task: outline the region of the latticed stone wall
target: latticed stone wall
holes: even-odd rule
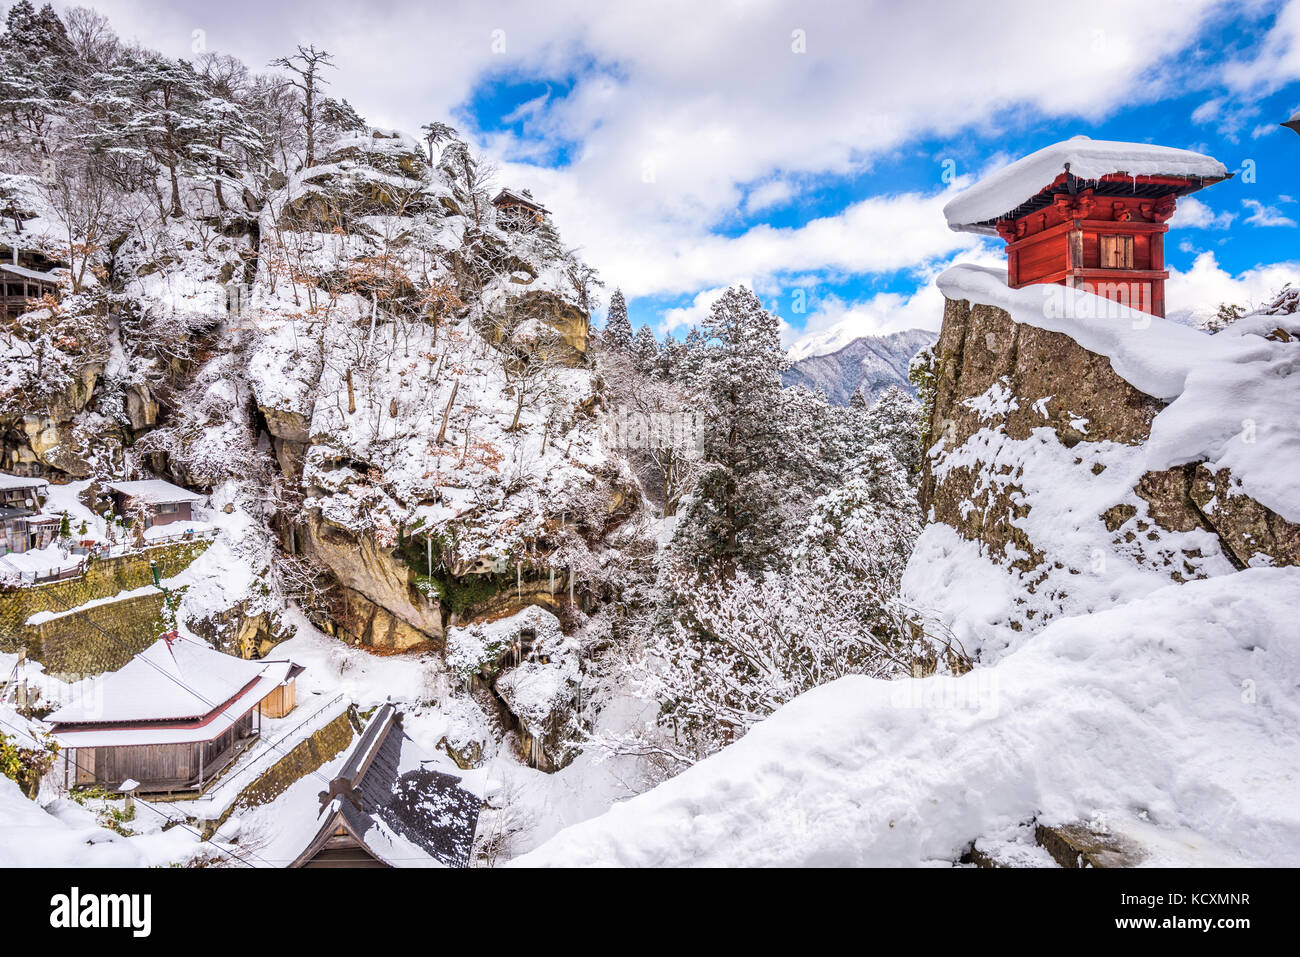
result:
[[[92,561],[83,576],[59,582],[0,590],[0,650],[13,652],[25,647],[31,659],[41,662],[51,674],[87,675],[118,669],[157,638],[162,628],[164,596],[158,589],[112,601],[120,594],[153,585],[151,562],[156,562],[162,579],[173,576],[186,568],[206,547],[208,542],[189,542],[160,546],[128,555]],[[34,626],[27,623],[33,616],[45,612],[56,616]]]

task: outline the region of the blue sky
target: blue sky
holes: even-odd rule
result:
[[[917,135],[886,151],[861,156],[860,168],[846,173],[804,173],[756,209],[746,203],[779,178],[779,173],[742,185],[745,199],[711,223],[711,234],[737,239],[758,225],[796,230],[872,196],[902,193],[935,193],[944,189],[944,173],[969,178],[1056,141],[1080,134],[1100,139],[1158,143],[1208,153],[1223,161],[1235,177],[1197,196],[1170,239],[1166,260],[1173,271],[1188,274],[1206,251],[1227,278],[1300,257],[1300,139],[1279,125],[1300,107],[1300,84],[1293,82],[1243,95],[1212,82],[1195,89],[1176,89],[1146,102],[1119,102],[1091,116],[1086,110],[1065,117],[1017,107],[1002,111],[952,136]],[[506,70],[485,76],[455,118],[480,136],[510,141],[526,164],[553,169],[569,168],[581,143],[554,136],[542,118],[564,109],[564,103],[601,64],[590,61],[551,77]],[[885,293],[908,297],[931,278],[922,263],[921,268],[861,272],[813,269],[756,280],[767,289],[766,299],[798,333],[827,296],[852,304]],[[1261,5],[1211,17],[1180,53],[1179,60],[1211,75],[1226,64],[1259,56],[1282,6]],[[688,310],[698,291],[634,296],[628,306],[634,323],[647,323],[663,335],[666,315]],[[1259,290],[1225,284],[1223,292],[1255,300]],[[804,288],[808,312],[793,311],[792,288]],[[1001,244],[989,241],[983,251],[996,257]],[[1085,45],[1095,40],[1086,27],[1080,31]],[[1196,311],[1212,310],[1217,303],[1206,301]],[[609,274],[610,285],[620,283],[618,274]],[[680,336],[685,323],[671,329]]]
[[[271,5],[230,0],[218,18],[206,2],[97,2],[121,33],[176,55],[188,55],[197,28],[208,47],[234,53],[256,66],[306,40],[335,52],[334,88],[373,122],[413,130],[433,118],[450,120],[495,161],[498,184],[530,189],[553,211],[560,234],[627,294],[632,321],[680,334],[730,282],[749,282],[788,324],[787,340],[839,326],[856,334],[939,324],[943,307],[931,279],[952,260],[999,261],[998,245],[948,231],[940,211],[949,196],[993,168],[1072,135],[1156,143],[1208,152],[1241,174],[1184,202],[1168,244],[1170,313],[1203,314],[1225,300],[1254,304],[1289,279],[1300,281],[1300,136],[1277,126],[1300,108],[1300,0],[1146,0],[1093,0],[1072,19],[1035,0],[970,3],[813,2],[664,0],[651,6],[575,0],[421,4],[385,0],[364,6],[330,0]]]

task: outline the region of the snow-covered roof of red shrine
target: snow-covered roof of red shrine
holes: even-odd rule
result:
[[[950,228],[959,231],[993,234],[992,221],[1005,216],[1048,187],[1068,169],[1079,180],[1094,182],[1108,176],[1121,175],[1131,177],[1169,176],[1218,182],[1229,175],[1226,166],[1212,157],[1191,151],[1152,144],[1094,140],[1082,135],[1037,151],[987,176],[945,205],[944,214]]]
[[[287,661],[250,661],[228,655],[193,640],[174,635],[161,638],[119,670],[99,678],[76,703],[61,708],[48,717],[61,744],[71,747],[174,743],[209,740],[221,734],[288,678],[293,665]],[[157,722],[141,727],[137,722]]]
[[[148,480],[130,481],[115,483],[108,483],[108,487],[130,498],[152,504],[167,504],[187,501],[192,502],[201,501],[201,496],[163,480]]]

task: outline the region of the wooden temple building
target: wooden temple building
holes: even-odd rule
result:
[[[496,209],[498,225],[506,229],[521,229],[541,224],[551,212],[536,202],[528,191],[516,192],[504,188],[490,201]]]
[[[58,280],[50,271],[60,264],[37,252],[0,246],[0,321],[7,321],[15,318],[31,309],[30,301],[38,299],[47,294],[58,296],[59,292]]]
[[[202,500],[202,496],[163,480],[154,479],[109,483],[108,487],[112,494],[115,513],[128,521],[135,519],[137,510],[144,514],[146,528],[176,523],[193,521],[192,508],[193,504]]]
[[[945,206],[944,213],[952,229],[999,236],[1006,242],[1009,287],[1016,288],[1039,283],[1056,283],[1079,287],[1157,316],[1165,316],[1165,279],[1164,239],[1179,198],[1230,176],[1225,166],[1212,158],[1185,149],[1074,138],[1033,153],[985,178]]]
[[[289,866],[299,868],[465,867],[470,859],[482,801],[461,785],[461,778],[429,768],[437,760],[419,749],[402,728],[401,716],[390,702],[376,710],[326,791],[320,792],[318,823],[309,841]]]
[[[18,476],[0,473],[0,556],[41,548],[49,544],[57,534],[62,518],[59,514],[43,513],[42,509],[49,483],[43,478]]]
[[[263,718],[280,716],[293,696],[284,692],[304,669],[288,661],[251,661],[234,657],[171,632],[119,669],[94,682],[81,700],[57,710],[47,718],[60,749],[58,765],[69,788],[96,786],[117,790],[124,781],[136,780],[140,794],[201,794],[260,735]]]

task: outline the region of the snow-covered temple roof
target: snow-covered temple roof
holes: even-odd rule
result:
[[[47,718],[55,727],[55,735],[65,746],[78,747],[173,743],[208,740],[218,736],[287,678],[293,664],[286,661],[271,662],[243,660],[174,634],[160,639],[121,668],[100,678],[79,701],[59,709]]]
[[[16,476],[5,473],[0,473],[0,491],[33,488],[44,488],[49,485],[48,481],[42,478]]]
[[[376,860],[393,867],[462,867],[468,864],[482,800],[461,786],[461,779],[426,767],[433,760],[406,735],[395,707],[390,702],[379,708],[354,746],[344,766],[324,796],[333,796],[316,835],[291,866],[303,866],[342,828]]]
[[[1177,192],[1188,192],[1229,177],[1227,167],[1212,157],[1187,150],[1142,143],[1094,140],[1082,135],[1041,149],[989,175],[946,204],[944,213],[950,229],[994,235],[994,222],[1009,215],[1051,186],[1068,171],[1078,180],[1092,184],[1106,177],[1125,176],[1133,179],[1136,190],[1138,177],[1177,177],[1197,181],[1191,187]]]
[[[57,284],[59,278],[52,273],[48,273],[13,264],[0,264],[0,270],[40,283]]]
[[[493,205],[512,204],[521,205],[540,212],[549,213],[550,211],[532,199],[509,189],[503,188],[491,201]]]
[[[113,483],[108,483],[108,487],[130,498],[152,504],[165,504],[201,501],[201,496],[163,480],[154,479]]]

